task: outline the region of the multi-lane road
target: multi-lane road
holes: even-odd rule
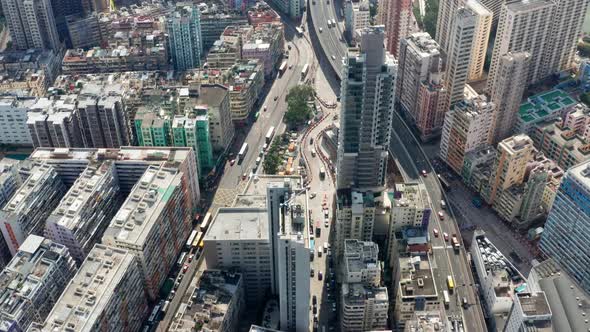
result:
[[[445,282],[448,275],[452,276],[456,285],[447,314],[453,320],[463,321],[465,331],[485,331],[486,327],[476,288],[470,268],[464,246],[458,251],[454,250],[449,242],[445,241],[442,234],[447,233],[451,236],[455,233],[460,239],[460,232],[451,210],[444,210],[445,219],[440,221],[437,215],[441,208],[440,201],[445,198],[433,169],[412,132],[405,125],[402,119],[396,114],[393,127],[394,131],[390,151],[394,157],[402,167],[402,173],[409,180],[423,182],[429,194],[433,217],[428,230],[432,236],[434,227],[440,231],[440,237],[431,236],[432,244],[433,271],[437,278],[438,289],[442,300],[442,290],[446,287]],[[314,25],[314,30],[326,55],[337,74],[341,74],[342,64],[342,59],[346,51],[346,44],[341,42],[342,38],[341,24],[337,24],[335,28],[326,28],[326,21],[337,18],[334,1],[322,0],[309,0],[308,6]],[[425,169],[428,173],[425,178],[419,174]],[[463,298],[467,299],[467,307],[461,304]],[[336,61],[331,57],[336,54]]]
[[[313,27],[322,48],[337,76],[340,78],[342,66],[342,58],[346,55],[347,45],[343,38],[343,23],[338,21],[339,16],[334,5],[334,0],[308,0],[307,6],[313,23]],[[327,27],[328,20],[332,20],[337,22],[335,27]],[[320,27],[322,31],[320,33]]]

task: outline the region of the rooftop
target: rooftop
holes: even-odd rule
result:
[[[529,97],[527,101],[520,106],[519,113],[520,122],[529,123],[534,123],[546,119],[550,116],[561,111],[566,108],[573,107],[576,103],[570,96],[563,91],[558,89],[548,91]]]
[[[379,269],[378,254],[378,246],[376,243],[368,241],[360,241],[352,239],[346,239],[344,245],[344,255],[346,262],[347,272],[359,272],[365,269]]]
[[[159,167],[151,165],[143,174],[138,182],[133,188],[130,194],[113,219],[111,223],[105,232],[103,238],[114,238],[114,242],[127,243],[142,247],[152,229],[160,218],[165,217],[161,215],[175,191],[180,190],[181,182],[181,174],[177,169],[169,168],[162,166]]]
[[[52,331],[68,328],[77,331],[91,331],[96,321],[102,318],[110,299],[118,295],[117,289],[120,282],[134,263],[134,256],[123,249],[109,247],[101,244],[96,244],[80,267],[78,271],[47,318],[43,330]]]
[[[14,194],[10,200],[4,207],[2,210],[9,213],[21,213],[19,212],[27,213],[26,209],[26,205],[29,201],[38,199],[37,194],[41,189],[45,185],[46,181],[50,180],[55,171],[51,166],[41,162],[35,162],[29,171],[30,175]]]
[[[197,104],[211,105],[213,107],[217,107],[222,104],[223,100],[228,94],[227,88],[219,84],[215,84],[211,85],[207,84],[202,84],[199,90],[199,94]]]
[[[394,191],[388,193],[390,199],[393,203],[393,207],[406,207],[425,208],[429,206],[428,198],[427,193],[425,186],[421,183],[415,182],[417,183],[396,183],[394,187]]]
[[[387,289],[386,287],[380,287],[368,286],[361,283],[343,283],[342,286],[342,295],[348,306],[352,304],[357,303],[361,305],[365,303],[365,301],[372,298],[375,302],[388,303],[389,299]]]
[[[438,43],[426,32],[417,32],[412,34],[406,38],[407,43],[423,57],[431,56],[440,55],[440,47]]]
[[[431,332],[446,331],[447,326],[448,322],[446,318],[443,318],[443,314],[438,311],[420,311],[416,310],[412,319],[405,322],[405,328],[404,332]]]
[[[542,291],[544,292],[552,314],[552,323],[554,331],[567,332],[588,331],[590,328],[590,322],[587,317],[587,313],[590,312],[590,296],[577,284],[573,280],[554,260],[550,259],[534,265],[529,278],[530,280],[534,274],[538,285],[533,285],[540,288],[532,291]]]
[[[232,208],[220,208],[209,229],[205,237],[205,241],[210,240],[225,240],[229,241],[234,240],[253,240],[268,241],[268,213],[266,208],[246,207],[236,207]]]
[[[434,279],[432,268],[429,257],[420,255],[420,256],[401,257],[399,260],[400,266],[399,292],[401,292],[403,298],[433,297],[437,297],[438,294]]]
[[[130,146],[117,149],[74,148],[38,148],[28,157],[33,160],[62,160],[83,161],[88,162],[92,160],[112,160],[125,162],[126,161],[143,161],[153,164],[159,164],[163,162],[184,162],[191,151],[190,147],[137,147]]]
[[[533,319],[537,316],[551,316],[551,311],[548,303],[544,293],[543,292],[539,292],[534,294],[528,293],[519,293],[515,296],[522,309],[524,315]]]

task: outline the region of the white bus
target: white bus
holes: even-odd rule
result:
[[[447,290],[445,290],[443,291],[444,303],[445,307],[448,307],[450,303],[450,299],[449,294]]]
[[[279,76],[282,76],[286,70],[287,66],[287,61],[283,61],[279,68]]]
[[[186,247],[187,249],[190,248],[197,234],[197,230],[193,230],[190,235],[186,243]]]
[[[200,228],[201,232],[205,233],[210,223],[211,217],[211,213],[209,212],[207,212],[204,217],[200,225]]]
[[[183,263],[185,258],[186,258],[186,252],[182,252],[177,262],[177,266],[181,267]]]
[[[268,131],[265,138],[265,142],[269,145],[272,139],[274,134],[275,128],[274,126],[271,126]]]
[[[244,143],[241,148],[238,154],[238,163],[241,163],[243,160],[248,151],[248,144],[246,143]]]
[[[301,75],[303,79],[307,74],[309,69],[309,64],[306,63],[303,68],[301,74]]]

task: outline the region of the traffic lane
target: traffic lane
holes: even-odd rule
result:
[[[327,11],[326,4],[320,1],[316,1],[316,5],[311,5],[311,14],[314,25],[315,31],[324,52],[328,58],[328,61],[335,71],[337,76],[340,76],[341,70],[342,65],[340,59],[332,60],[329,54],[328,50],[325,49],[327,46],[333,50],[338,50],[338,47],[335,47],[333,43],[328,41],[333,39],[330,35],[329,31],[326,31],[324,24],[328,21],[327,15]],[[320,33],[319,29],[321,26],[324,32]],[[336,51],[340,54],[344,54],[346,52]]]

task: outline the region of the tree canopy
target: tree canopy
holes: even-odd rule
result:
[[[284,121],[288,126],[293,127],[303,124],[312,117],[312,110],[308,103],[309,100],[313,100],[314,90],[310,85],[297,85],[289,90],[286,98],[287,100],[287,111],[285,114]]]

